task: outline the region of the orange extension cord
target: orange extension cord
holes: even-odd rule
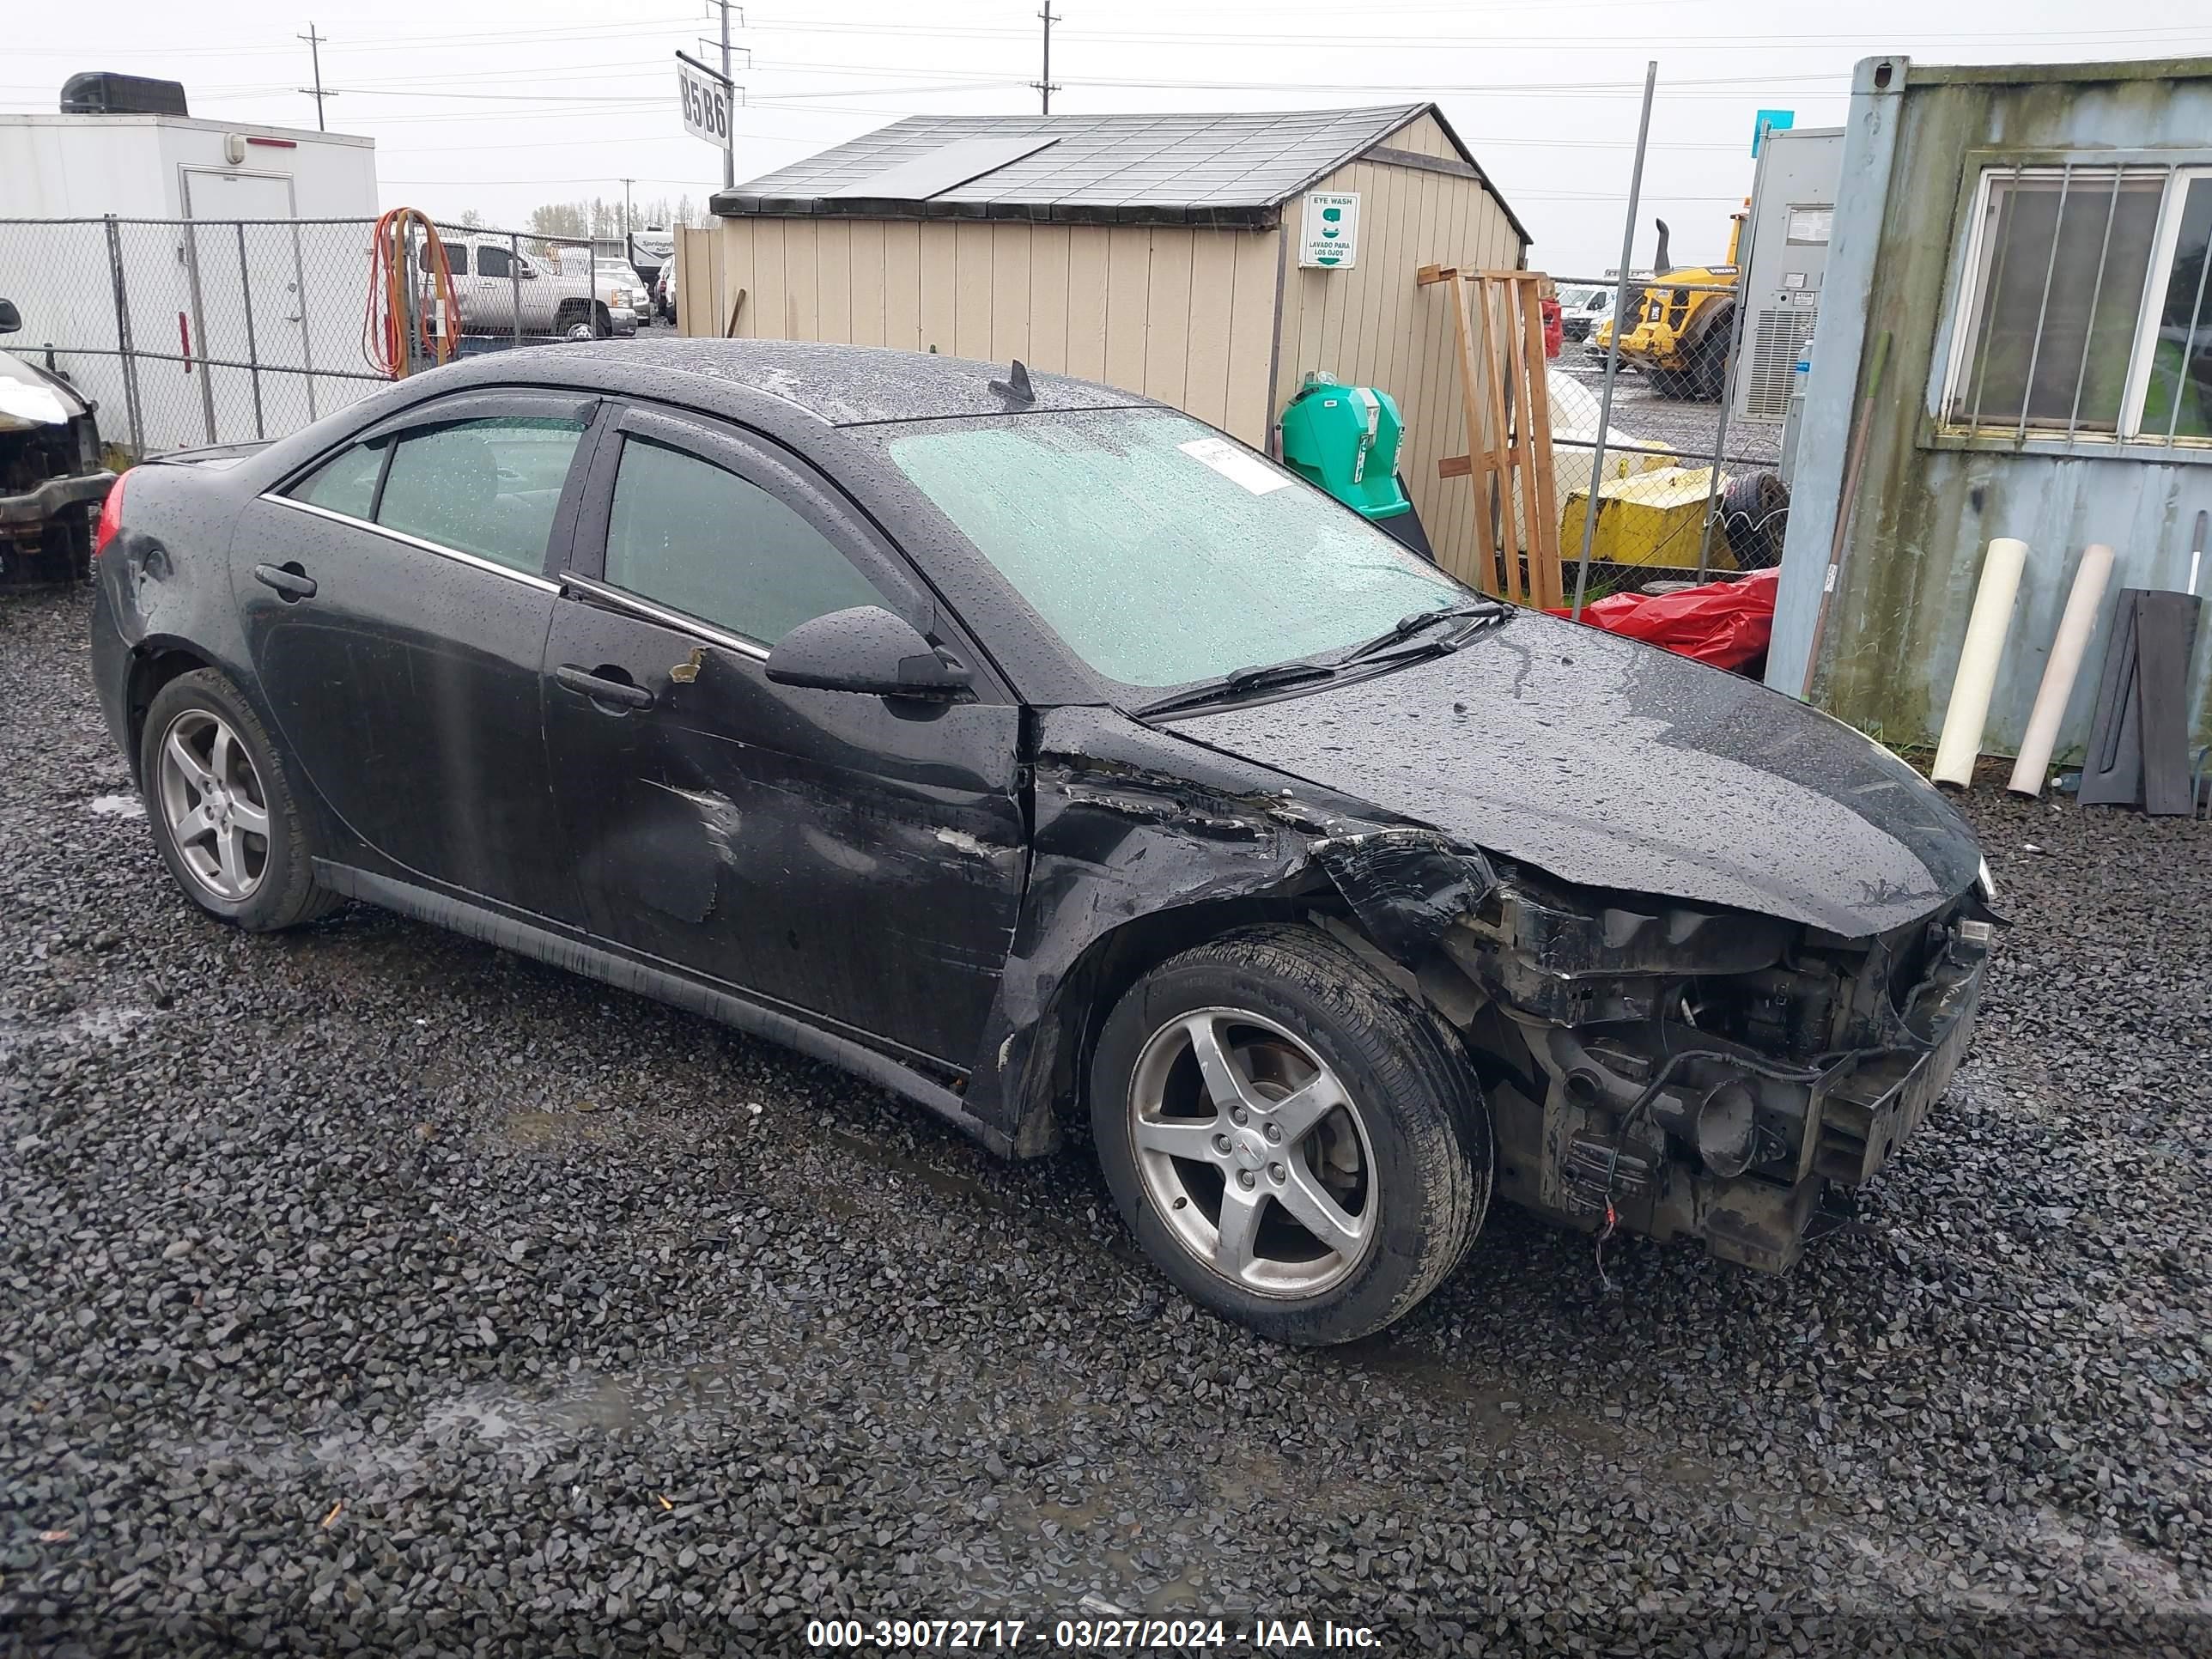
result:
[[[441,365],[454,356],[460,315],[447,257],[434,222],[418,209],[399,208],[385,212],[377,221],[372,236],[371,281],[364,315],[362,349],[371,367],[392,380],[404,378],[411,369],[415,345]],[[433,270],[432,292],[410,308],[407,285],[412,279],[403,252],[405,228],[410,222],[420,228],[422,246]],[[433,330],[433,301],[445,325]],[[415,313],[410,342],[410,308]]]

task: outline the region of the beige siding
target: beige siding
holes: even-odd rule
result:
[[[1179,404],[1200,418],[1219,427],[1227,422],[1236,295],[1237,240],[1221,234],[1190,233],[1191,258],[1183,394]],[[1266,297],[1272,312],[1272,291]]]
[[[887,222],[861,220],[851,223],[850,312],[850,340],[861,345],[881,346],[887,343],[886,296],[889,264]]]
[[[1105,381],[1185,408],[1258,447],[1266,444],[1279,240],[1275,232],[1027,224],[983,221],[874,221],[871,219],[736,218],[679,243],[679,283],[712,254],[722,269],[700,292],[720,295],[725,317],[738,287],[748,291],[736,333],[742,337],[832,339],[1003,362],[1018,356],[1035,368]],[[720,333],[711,306],[686,306],[682,319],[685,332]]]
[[[957,279],[955,227],[947,221],[924,222],[919,228],[920,246],[921,349],[950,355],[956,353],[956,305],[958,286]]]
[[[1069,360],[1069,321],[1071,308],[1071,227],[1047,225],[1029,231],[1029,344],[1038,367],[1056,366],[1063,373]]]
[[[1093,226],[1071,226],[1067,296],[1066,373],[1081,378],[1103,380],[1106,375],[1108,246],[1115,235],[1129,234]]]
[[[1479,179],[1361,161],[1334,173],[1318,187],[1362,193],[1362,249],[1354,270],[1327,271],[1287,266],[1284,232],[1025,224],[1006,222],[763,218],[725,220],[720,230],[678,240],[684,294],[717,300],[684,307],[685,331],[720,334],[738,289],[747,291],[735,332],[741,337],[836,339],[1000,361],[1020,356],[1035,368],[1102,380],[1181,406],[1262,447],[1281,409],[1310,369],[1390,391],[1408,427],[1402,468],[1438,553],[1454,570],[1471,569],[1477,542],[1471,489],[1464,480],[1438,480],[1437,461],[1467,451],[1447,292],[1416,286],[1413,272],[1423,263],[1506,269],[1519,264],[1522,246],[1505,214]],[[1456,154],[1433,119],[1425,117],[1389,138],[1389,147],[1449,159]],[[1294,236],[1297,203],[1285,210]]]
[[[1382,142],[1385,147],[1406,150],[1441,159],[1458,160],[1458,153],[1433,116],[1425,115]]]
[[[1034,228],[1023,224],[1001,222],[990,227],[991,291],[994,296],[987,348],[974,354],[995,362],[1007,362],[1018,356],[1028,361],[1036,357],[1031,342],[1035,298],[1032,283]]]
[[[1407,430],[1400,463],[1411,494],[1442,562],[1460,575],[1472,572],[1478,546],[1471,487],[1466,479],[1438,479],[1438,459],[1468,453],[1448,290],[1418,286],[1413,273],[1422,264],[1450,264],[1467,269],[1510,269],[1521,263],[1522,245],[1504,210],[1477,179],[1358,161],[1322,180],[1316,189],[1361,194],[1361,246],[1352,270],[1300,270],[1292,261],[1285,283],[1281,352],[1268,405],[1271,422],[1311,371],[1327,372],[1348,383],[1379,386],[1398,402]],[[1434,121],[1426,117],[1387,140],[1389,147],[1429,154],[1452,154]],[[1285,210],[1296,235],[1294,203]]]
[[[885,257],[884,276],[885,328],[884,343],[892,348],[913,350],[923,349],[921,251],[921,225],[911,222],[886,222],[884,226]]]

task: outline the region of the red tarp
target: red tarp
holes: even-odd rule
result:
[[[1656,597],[1622,591],[1584,605],[1583,622],[1723,669],[1741,669],[1765,655],[1771,631],[1778,568],[1756,570],[1737,580],[1704,584]],[[1552,613],[1571,617],[1570,609]]]

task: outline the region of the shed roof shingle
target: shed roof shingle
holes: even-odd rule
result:
[[[1172,112],[1094,115],[944,115],[907,118],[713,197],[709,205],[719,215],[993,217],[1036,220],[1269,224],[1283,202],[1426,113],[1434,114],[1469,168],[1474,162],[1431,103],[1376,107],[1289,112]],[[986,138],[1024,153],[973,176],[962,177],[961,156],[992,161]],[[912,194],[933,155],[944,157],[949,182],[926,195]]]

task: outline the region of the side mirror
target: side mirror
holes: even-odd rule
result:
[[[0,334],[19,331],[22,325],[20,312],[12,301],[0,299]]]
[[[933,647],[914,626],[883,608],[871,605],[850,608],[815,617],[790,630],[773,648],[764,667],[768,679],[780,684],[875,696],[950,700],[969,690],[973,678],[968,668]]]

